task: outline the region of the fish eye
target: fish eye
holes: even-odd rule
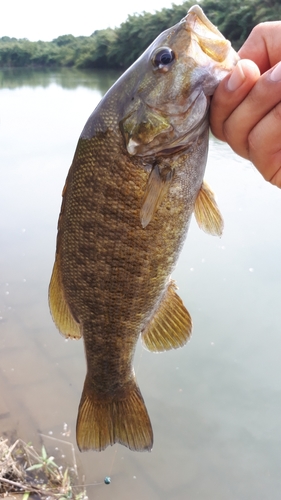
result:
[[[163,67],[168,65],[174,60],[175,56],[175,55],[172,49],[168,47],[164,47],[157,49],[153,55],[152,60],[153,65],[158,68],[163,68]]]

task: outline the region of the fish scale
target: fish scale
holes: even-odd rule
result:
[[[195,5],[180,23],[160,35],[132,67],[114,84],[91,115],[82,132],[66,182],[58,227],[56,258],[49,290],[49,300],[53,319],[63,335],[72,338],[84,337],[87,372],[78,412],[77,427],[77,443],[81,450],[101,450],[117,442],[137,451],[152,450],[153,434],[150,419],[134,375],[133,358],[137,342],[141,335],[145,348],[157,352],[183,346],[190,339],[192,323],[190,316],[176,290],[176,286],[170,277],[183,246],[193,211],[201,228],[213,234],[221,234],[223,223],[211,190],[203,181],[208,149],[208,110],[210,93],[239,59],[229,43],[208,20],[199,7]]]

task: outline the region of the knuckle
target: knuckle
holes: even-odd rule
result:
[[[264,156],[261,152],[260,145],[261,147],[260,138],[260,134],[256,127],[254,127],[248,136],[248,149],[249,159],[262,174],[265,180],[269,182],[270,182],[270,175],[269,170],[264,168],[263,163],[264,165],[264,160],[263,156]]]
[[[266,32],[271,30],[272,28],[272,23],[270,22],[262,22],[258,24],[252,29],[252,30],[250,35],[254,37],[256,38],[254,39],[264,38]]]
[[[251,161],[253,161],[252,157],[258,148],[258,135],[256,132],[256,128],[253,128],[249,134],[248,137],[248,145],[249,157]]]
[[[273,109],[272,111],[274,120],[278,123],[281,123],[281,102],[279,102]]]
[[[231,120],[224,121],[223,128],[224,140],[229,144],[233,151],[242,157],[248,159],[249,157],[249,152],[247,140],[244,139],[243,135],[232,122]]]
[[[212,134],[218,139],[224,141],[225,141],[225,139],[223,131],[221,124],[216,122],[216,120],[212,120],[211,118],[210,122],[210,126]]]
[[[278,170],[270,180],[269,178],[269,182],[277,187],[281,189],[281,165]]]
[[[233,139],[233,129],[229,121],[225,121],[223,124],[222,128],[224,137],[225,137],[226,142],[232,147]]]
[[[258,131],[254,128],[250,133],[248,137],[249,159],[255,166],[262,175],[266,181],[280,188],[281,188],[281,150],[275,152],[270,149],[267,150],[265,143],[263,139],[261,139],[260,131]],[[281,105],[280,107],[280,116],[281,114]]]

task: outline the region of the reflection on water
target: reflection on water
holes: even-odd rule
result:
[[[152,453],[134,453],[118,445],[101,453],[76,454],[80,475],[85,474],[90,499],[207,500],[279,499],[281,488],[280,464],[281,372],[280,298],[281,288],[281,234],[280,230],[281,192],[265,183],[250,164],[234,155],[227,146],[212,139],[206,178],[216,192],[225,221],[225,231],[221,239],[205,235],[192,222],[187,241],[174,276],[179,286],[179,292],[193,317],[194,327],[192,341],[184,349],[156,355],[138,348],[135,360],[137,377],[153,423],[155,442]],[[61,192],[79,135],[87,118],[113,79],[112,73],[70,72],[2,72],[0,78],[0,167],[2,171],[0,189],[0,234],[1,242],[0,265],[0,433],[13,432],[25,440],[38,444],[41,432],[50,438],[44,438],[47,449],[62,448],[53,438],[75,443],[75,420],[85,373],[85,364],[82,342],[67,342],[59,335],[50,318],[47,301],[47,289],[54,256],[57,218],[61,200]],[[103,485],[104,476],[111,476],[111,486]]]
[[[97,89],[103,95],[115,81],[119,74],[116,70],[99,70],[94,72],[91,70],[78,70],[74,68],[64,68],[59,71],[55,71],[50,68],[45,68],[34,70],[23,68],[19,69],[13,68],[8,68],[4,69],[0,69],[0,89],[8,88],[13,89],[25,86],[35,87],[39,86],[45,88],[54,83],[65,89],[74,89],[80,86],[93,89]]]

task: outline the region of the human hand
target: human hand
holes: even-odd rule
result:
[[[237,154],[250,160],[257,168],[267,181],[281,188],[281,61],[281,21],[279,22],[270,22],[257,25],[253,30],[239,52],[241,59],[230,75],[224,78],[216,90],[211,102],[210,118],[211,130],[216,137],[227,142]]]

